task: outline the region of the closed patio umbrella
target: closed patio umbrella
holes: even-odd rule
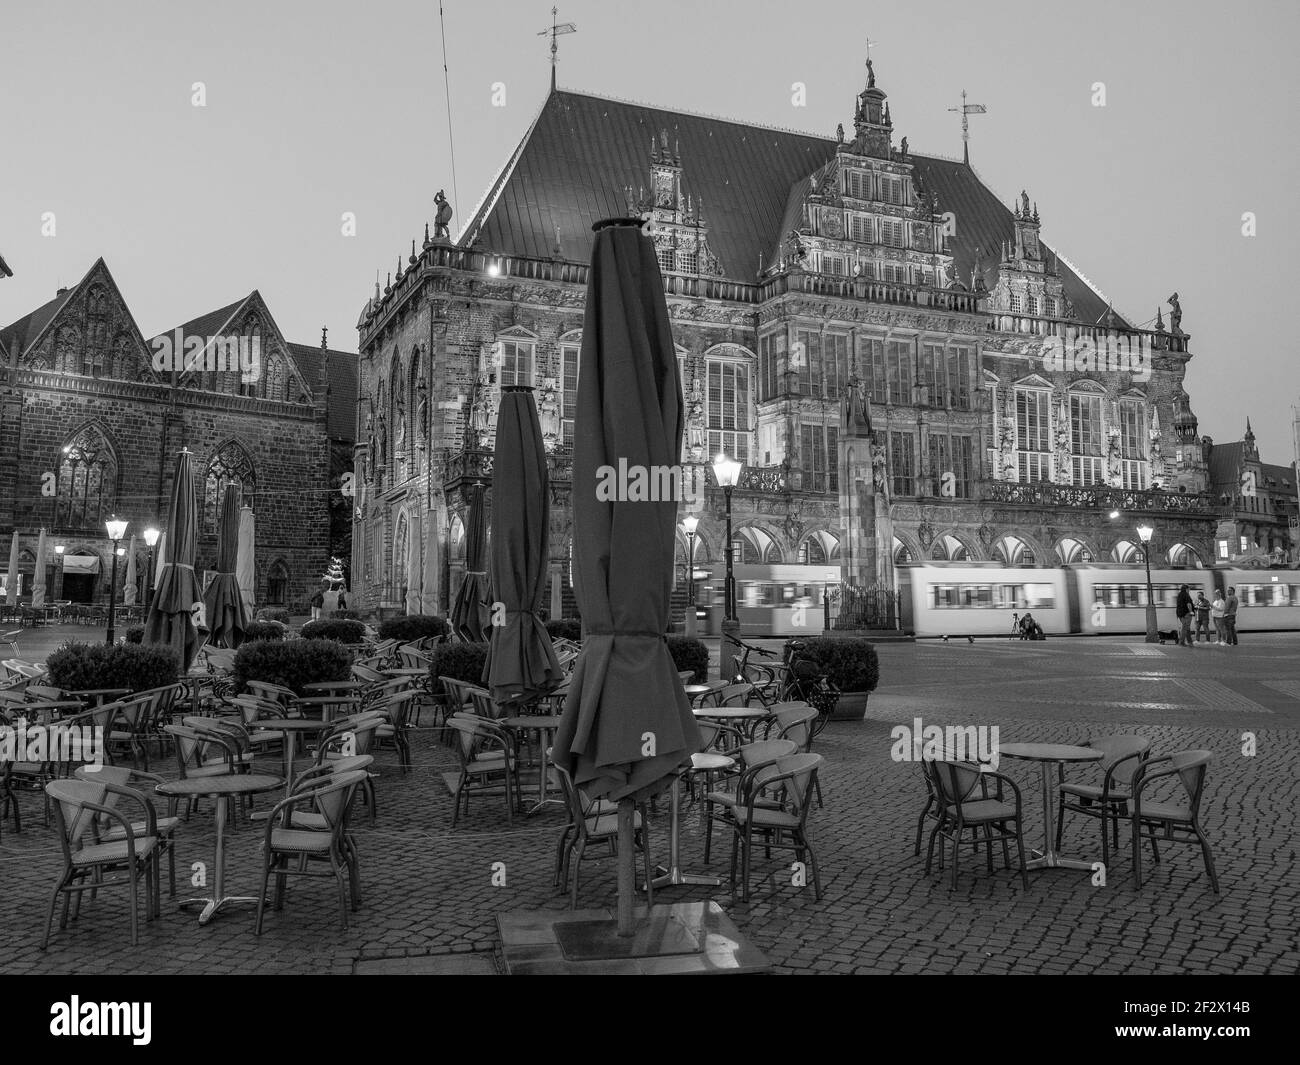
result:
[[[213,646],[235,648],[241,643],[248,622],[235,571],[238,551],[240,515],[238,486],[231,484],[226,487],[218,522],[216,573],[203,596],[207,625],[211,632],[209,639]]]
[[[548,567],[549,484],[546,459],[538,415],[531,391],[511,387],[504,390],[498,415],[494,464],[494,498],[490,560],[491,586],[496,599],[504,606],[504,624],[492,626],[490,651],[484,677],[497,703],[526,702],[557,687],[563,676],[550,637],[538,613],[542,603]]]
[[[639,469],[655,483],[654,470],[679,463],[683,431],[681,388],[661,277],[652,244],[634,221],[597,224],[586,302],[576,409],[572,484],[574,540],[573,567],[575,594],[583,621],[583,649],[574,670],[554,748],[555,759],[566,761],[573,780],[591,796],[619,800],[619,933],[631,935],[633,801],[662,789],[671,775],[701,747],[701,738],[665,640],[673,575],[677,500],[653,500],[657,492],[607,491],[609,470]]]
[[[152,588],[156,590],[161,580],[166,562],[167,534],[164,529],[160,535],[159,541],[156,547],[153,580]]]
[[[123,596],[123,605],[127,607],[136,606],[137,596],[136,538],[133,534],[130,540],[127,563],[124,577]]]
[[[472,487],[470,504],[466,517],[466,539],[465,574],[453,605],[451,622],[454,630],[464,641],[479,642],[487,639],[491,615],[485,566],[486,543],[485,488],[480,484]]]
[[[419,514],[413,512],[410,517],[407,564],[407,589],[404,608],[407,615],[420,614],[422,570],[421,563],[422,537],[421,532],[422,526]]]
[[[161,572],[150,604],[144,639],[147,643],[167,645],[177,653],[181,672],[187,672],[200,646],[200,635],[190,615],[194,605],[204,601],[194,568],[198,517],[191,464],[191,453],[183,449],[178,455],[173,481]]]
[[[246,505],[240,510],[238,548],[235,572],[246,616],[252,619],[255,609],[256,572],[255,567],[255,520],[252,508]]]
[[[33,608],[41,608],[45,607],[46,591],[46,576],[45,569],[46,547],[46,532],[43,526],[39,533],[34,575],[31,604]]]
[[[423,554],[423,575],[421,583],[421,599],[420,614],[435,616],[438,612],[438,526],[433,514],[426,515]]]
[[[19,550],[19,535],[16,529],[12,537],[11,547],[8,565],[6,592],[6,603],[10,606],[16,606],[18,597],[18,572]]]

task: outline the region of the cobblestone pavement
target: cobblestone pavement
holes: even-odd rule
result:
[[[727,888],[675,888],[657,893],[656,902],[717,898],[780,972],[1295,973],[1300,966],[1300,879],[1296,874],[1300,683],[1300,635],[1253,635],[1236,648],[1148,646],[1134,639],[1060,639],[1034,644],[996,641],[880,645],[882,681],[862,722],[833,722],[819,738],[825,802],[810,818],[821,869],[823,899],[791,883],[788,854],[757,862],[750,903],[731,903]],[[61,862],[52,830],[43,828],[37,796],[23,795],[24,833],[5,823],[0,841],[0,972],[86,973],[442,971],[460,954],[478,972],[500,967],[494,915],[505,910],[563,908],[550,886],[554,848],[564,817],[555,808],[507,828],[500,802],[478,801],[452,830],[451,799],[440,778],[455,762],[427,727],[414,734],[414,769],[403,776],[392,751],[380,752],[377,825],[360,808],[354,823],[362,856],[363,908],[342,931],[332,881],[291,881],[284,910],[268,914],[264,936],[252,935],[252,910],[237,910],[204,927],[164,896],[162,918],[143,926],[139,948],[128,946],[125,891],[104,892],[41,953],[38,949],[48,896]],[[919,718],[926,724],[996,724],[1002,741],[1080,741],[1112,730],[1148,735],[1158,753],[1200,747],[1214,752],[1203,808],[1223,893],[1212,894],[1196,847],[1166,844],[1158,867],[1144,855],[1145,886],[1135,892],[1125,840],[1102,888],[1085,872],[1057,870],[1031,874],[1029,891],[1006,869],[988,873],[981,858],[967,850],[957,890],[912,852],[924,792],[916,766],[890,759],[891,727]],[[256,894],[260,828],[243,823],[229,838],[228,890]],[[182,896],[191,862],[212,862],[212,814],[209,802],[180,830],[178,872]],[[999,769],[1020,783],[1025,797],[1027,847],[1042,840],[1037,765],[1003,759]],[[582,904],[614,904],[614,862],[603,856],[583,863]],[[1096,822],[1078,818],[1066,822],[1064,851],[1078,857],[1100,859]],[[690,806],[683,815],[683,857],[688,869],[703,867],[699,812]],[[652,848],[666,856],[667,814],[663,801],[652,819]],[[726,875],[730,844],[716,839],[710,871]],[[494,863],[504,863],[505,886],[493,886]],[[1256,754],[1241,753],[1246,733],[1254,734]]]

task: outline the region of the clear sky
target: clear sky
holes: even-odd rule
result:
[[[5,0],[0,15],[0,249],[16,275],[0,283],[0,321],[10,323],[74,281],[102,254],[147,337],[259,288],[289,339],[313,343],[328,324],[331,345],[355,351],[357,315],[379,271],[390,272],[433,213],[433,195],[444,186],[462,223],[539,108],[549,85],[549,2],[443,0],[456,166],[452,175],[438,5],[434,0],[250,0],[31,4]],[[1289,265],[1300,231],[1294,73],[1300,10],[1293,0],[1250,0],[1235,4],[1102,0],[1081,3],[945,0],[890,5],[835,1],[567,0],[559,13],[579,31],[560,40],[560,86],[823,134],[850,123],[869,35],[879,84],[889,95],[896,133],[916,152],[960,156],[959,92],[989,109],[972,119],[971,162],[1006,202],[1025,188],[1039,205],[1045,239],[1068,257],[1132,320],[1146,323],[1177,289],[1194,352],[1187,383],[1202,430],[1220,441],[1239,439],[1249,414],[1265,461],[1291,461],[1290,409],[1300,398],[1300,367],[1288,321],[1299,303]],[[1257,236],[1242,236],[1242,214],[1254,211]],[[806,84],[806,107],[791,105],[795,81]],[[341,235],[343,212],[356,215],[356,236]],[[55,236],[42,236],[43,213],[55,214]],[[202,81],[207,106],[193,107],[194,83]],[[495,82],[505,84],[505,106],[492,106]],[[1097,81],[1105,85],[1105,107],[1093,105]]]

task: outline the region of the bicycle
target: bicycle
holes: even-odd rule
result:
[[[778,666],[770,666],[759,663],[749,664],[749,655],[754,652],[765,658],[776,658],[776,653],[760,646],[747,643],[731,634],[726,634],[726,638],[743,650],[736,673],[731,679],[731,683],[748,683],[752,684],[758,697],[765,707],[780,699],[771,698],[775,690],[779,690]]]
[[[785,680],[780,690],[777,702],[802,701],[818,710],[819,716],[813,730],[814,737],[824,729],[838,702],[840,690],[830,679],[829,673],[820,669],[816,663],[801,656],[806,649],[806,642],[792,637],[785,645],[784,666]]]

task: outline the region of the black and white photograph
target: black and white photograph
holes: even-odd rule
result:
[[[173,976],[1095,975],[1077,1017],[980,980],[958,994],[1044,1038],[1071,1030],[1103,1043],[1250,1041],[1278,1022],[1270,985],[1228,979],[1300,972],[1300,366],[1291,329],[1300,165],[1294,79],[1300,9],[1286,2],[925,3],[517,0],[4,2],[0,18],[0,746],[0,968],[36,999],[30,1033],[178,1050],[199,1031],[198,998]],[[914,1009],[920,990],[894,982],[872,1009]],[[320,1004],[296,981],[287,1001]]]

